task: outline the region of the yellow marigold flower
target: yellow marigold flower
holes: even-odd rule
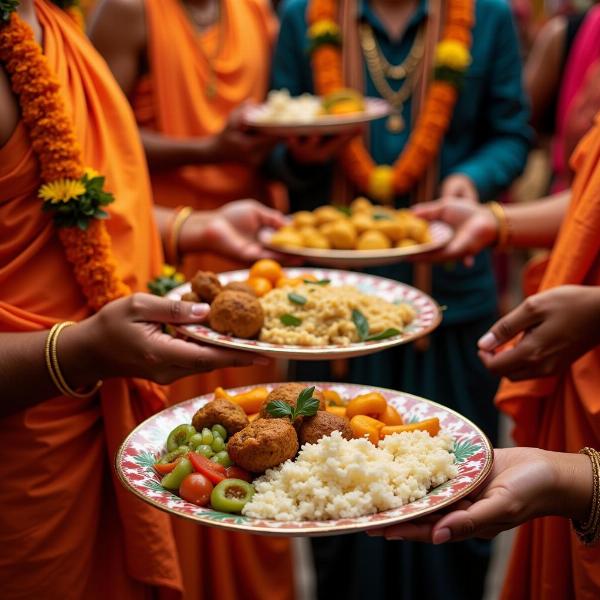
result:
[[[436,65],[446,67],[459,71],[464,71],[468,68],[472,61],[471,55],[467,47],[460,42],[453,40],[444,40],[437,45],[436,52]]]
[[[84,170],[84,175],[86,175],[89,179],[93,179],[99,177],[100,177],[100,173],[94,169],[90,167],[86,167]]]
[[[163,265],[161,276],[165,277],[170,278],[174,276],[176,273],[176,268],[170,265],[167,264]]]
[[[52,204],[66,203],[86,193],[86,187],[81,181],[70,179],[60,179],[42,185],[39,190],[38,195],[41,199]]]
[[[308,31],[308,34],[311,39],[315,39],[324,35],[332,35],[336,36],[340,34],[340,29],[337,23],[330,20],[324,19],[318,21],[311,26]]]
[[[389,201],[393,199],[394,193],[394,187],[393,183],[394,171],[392,167],[387,165],[380,165],[375,167],[369,178],[368,191],[370,196],[375,199],[382,201]]]
[[[173,278],[174,280],[174,281],[181,284],[182,283],[185,281],[185,278],[183,274],[179,272],[176,272]]]

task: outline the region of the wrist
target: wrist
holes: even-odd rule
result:
[[[583,454],[559,453],[552,452],[550,458],[553,462],[556,473],[556,487],[553,493],[557,503],[554,514],[582,522],[587,520],[590,511],[593,489],[593,476],[592,465],[589,457]]]
[[[91,319],[87,319],[81,322],[66,328],[62,331],[57,346],[58,358],[61,369],[68,384],[75,389],[89,386],[104,378],[106,374],[103,361],[97,351],[98,344],[96,343],[90,323]]]
[[[206,211],[194,211],[185,221],[182,225],[179,231],[177,244],[179,253],[183,255],[200,252],[208,250],[210,246],[207,240],[207,234],[208,226],[210,221],[209,217],[210,213]],[[214,218],[214,210],[212,214]]]

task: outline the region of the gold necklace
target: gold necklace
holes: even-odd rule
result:
[[[210,101],[217,97],[217,88],[218,80],[215,68],[214,63],[222,51],[225,25],[225,15],[221,5],[221,0],[217,0],[216,6],[217,14],[216,19],[212,22],[217,24],[218,30],[218,39],[216,48],[213,54],[209,56],[202,46],[201,40],[198,40],[198,47],[208,66],[209,70],[208,80],[205,85],[205,92],[206,96]],[[211,24],[200,23],[188,5],[184,0],[182,3],[189,19],[200,34]]]
[[[424,28],[419,30],[407,58],[400,65],[391,65],[385,58],[377,43],[372,29],[368,24],[362,23],[359,30],[361,45],[369,73],[374,84],[381,97],[388,101],[393,110],[387,121],[387,129],[393,133],[398,133],[404,130],[405,124],[402,114],[403,104],[411,97],[416,74],[416,70],[422,59],[424,51]],[[393,90],[387,81],[386,76],[395,79],[404,79],[403,83],[397,91]]]

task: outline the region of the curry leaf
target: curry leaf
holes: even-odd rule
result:
[[[297,326],[301,324],[302,320],[295,316],[287,313],[280,316],[280,320],[284,325],[289,326]]]
[[[292,292],[288,294],[288,299],[293,303],[300,305],[304,305],[307,301],[306,297],[303,296],[294,292]]]
[[[367,320],[363,313],[357,309],[353,309],[352,314],[352,320],[356,328],[357,333],[361,341],[364,341],[368,337],[369,333],[369,325]]]
[[[378,334],[369,335],[369,336],[365,338],[365,341],[374,341],[383,340],[400,334],[401,332],[397,329],[393,328],[389,328]]]

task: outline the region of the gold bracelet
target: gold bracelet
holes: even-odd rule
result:
[[[58,339],[60,334],[65,328],[75,324],[72,320],[67,322],[57,323],[52,327],[47,337],[45,345],[45,359],[48,372],[55,386],[62,395],[77,398],[87,398],[95,394],[102,385],[102,380],[98,381],[89,391],[79,392],[72,389],[67,383],[59,366],[57,349]]]
[[[580,453],[585,454],[589,457],[591,462],[593,475],[593,488],[590,515],[585,522],[580,522],[572,521],[575,531],[583,543],[587,545],[597,542],[600,538],[600,453],[592,448],[586,447],[580,450]]]
[[[167,263],[176,267],[180,264],[179,249],[179,240],[181,229],[193,212],[192,208],[188,206],[177,208],[168,229],[167,235],[165,256],[166,254]]]
[[[486,205],[492,213],[496,220],[498,225],[498,237],[495,246],[501,249],[507,247],[509,240],[509,225],[504,207],[499,203],[495,201],[487,202]]]

